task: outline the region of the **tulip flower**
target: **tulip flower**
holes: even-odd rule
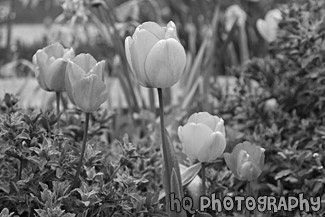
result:
[[[166,27],[162,27],[154,22],[145,22],[137,27],[132,37],[128,36],[125,41],[125,50],[128,63],[133,73],[139,84],[145,87],[158,88],[166,88],[171,86],[178,82],[184,71],[186,62],[186,56],[185,51],[177,36],[176,26],[171,20]]]
[[[96,110],[106,101],[107,97],[107,91],[106,86],[103,80],[103,73],[105,62],[103,61],[98,62],[89,54],[80,54],[72,59],[68,61],[65,83],[66,87],[67,94],[72,103],[81,109],[83,112],[88,113],[94,112]]]
[[[226,145],[225,132],[224,123],[223,119],[212,115],[207,112],[200,112],[192,114],[185,125],[178,128],[178,134],[184,150],[185,154],[192,160],[198,160],[201,162],[210,162],[214,160],[222,155],[225,149]]]
[[[278,27],[278,23],[280,22],[282,18],[281,11],[278,9],[274,9],[269,11],[268,11],[265,16],[265,19],[258,19],[256,25],[256,27],[260,35],[269,43],[275,40],[277,36]]]
[[[69,58],[73,58],[75,55],[73,49],[66,49],[59,43],[55,43],[37,51],[33,58],[33,62],[36,66],[36,77],[41,88],[47,91],[61,92],[65,91],[65,81],[64,83],[67,61]]]
[[[237,5],[236,4],[228,7],[225,12],[225,27],[228,32],[229,32],[236,21],[237,19],[237,25],[241,27],[245,27],[246,19],[247,21],[247,16],[246,12]]]
[[[80,159],[78,165],[76,175],[76,179],[78,179],[80,172],[81,167],[86,145],[90,113],[96,110],[106,101],[107,97],[107,91],[106,86],[103,80],[103,73],[105,62],[103,61],[98,62],[89,54],[85,54],[83,53],[68,61],[67,70],[65,80],[66,89],[68,96],[72,103],[81,109],[85,114],[85,120],[83,141]]]
[[[265,149],[251,144],[246,141],[245,142],[237,144],[230,155],[230,153],[224,153],[224,157],[227,165],[233,173],[235,177],[241,180],[252,181],[258,178],[262,171],[264,164],[264,160],[265,156],[264,153]]]

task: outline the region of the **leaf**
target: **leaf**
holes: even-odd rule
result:
[[[179,180],[176,173],[176,170],[173,168],[171,177],[170,181],[171,185],[171,193],[173,193],[175,194],[175,198],[177,198],[181,201],[183,197],[182,188],[182,187],[179,182]],[[170,217],[186,217],[187,215],[184,209],[183,210],[181,205],[181,211],[180,213],[175,211],[170,211]],[[194,214],[194,210],[193,212],[190,214]]]
[[[181,171],[182,185],[184,186],[190,183],[197,175],[200,171],[202,167],[202,165],[199,161],[199,163],[192,165],[189,167],[188,168],[183,165],[179,164]]]
[[[277,180],[287,176],[291,174],[293,172],[289,169],[285,170],[283,170],[276,174],[275,176],[275,180]]]

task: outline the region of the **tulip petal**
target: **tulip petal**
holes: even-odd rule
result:
[[[224,135],[220,132],[215,132],[210,135],[204,144],[201,148],[198,155],[199,156],[198,159],[200,162],[210,162],[214,160],[222,155],[226,147],[226,141]]]
[[[144,86],[148,87],[152,85],[145,72],[145,61],[147,57],[148,53],[153,46],[158,42],[158,38],[154,35],[148,31],[144,29],[141,29],[135,36],[134,34],[133,43],[132,42],[131,45],[130,49],[132,58],[132,65],[136,75],[136,77],[139,83]]]
[[[75,63],[70,60],[68,60],[65,77],[65,86],[67,94],[70,100],[74,105],[75,103],[75,101],[74,101],[72,92],[73,88],[74,85],[83,78],[86,74],[83,69],[82,69]]]
[[[163,27],[162,27],[158,24],[154,22],[148,21],[150,22],[145,22],[139,26],[139,30],[144,29],[148,31],[157,37],[157,39],[164,39],[165,37],[165,31]]]
[[[225,132],[224,121],[223,119],[216,116],[214,116],[216,123],[217,123],[214,130],[215,132],[219,131],[220,132],[225,136],[226,135]]]
[[[84,70],[85,73],[88,73],[97,62],[94,58],[94,57],[89,54],[81,53],[71,60]]]
[[[242,147],[245,151],[246,150],[249,155],[249,161],[251,161],[255,163],[255,164],[259,164],[260,162],[261,156],[264,155],[264,149],[258,146],[256,146],[246,141],[247,142],[241,143],[243,144]]]
[[[72,94],[75,101],[75,104],[84,112],[88,113],[96,111],[100,106],[102,104],[106,101],[107,97],[107,91],[106,86],[102,80],[97,76],[93,74],[84,78],[78,82],[73,86],[73,92]]]
[[[103,78],[103,73],[105,65],[105,61],[103,60],[99,62],[90,70],[91,71],[87,74],[89,75],[94,74],[97,76],[103,81],[104,77]]]
[[[209,126],[212,131],[216,131],[215,130],[217,123],[215,117],[207,112],[198,112],[200,113],[196,113],[192,114],[188,120],[188,123],[192,122],[195,123],[202,123],[208,126]]]
[[[135,77],[136,77],[135,74],[132,64],[132,60],[130,48],[131,47],[132,39],[129,35],[125,40],[125,50],[127,61],[131,69],[131,70]]]
[[[61,92],[65,91],[65,79],[66,67],[67,63],[61,58],[59,58],[49,65],[48,68],[49,73],[45,79],[47,86],[52,90],[56,92]]]
[[[64,54],[64,47],[58,42],[55,43],[50,45],[44,48],[43,49],[46,54],[50,57],[54,57],[56,59],[62,57]]]
[[[234,157],[233,153],[229,154],[231,153],[224,153],[223,155],[226,163],[229,169],[231,170],[235,177],[239,178],[239,176],[237,172],[237,161]]]
[[[185,51],[182,45],[176,40],[172,38],[165,40],[161,40],[155,44],[149,52],[146,59],[145,64],[145,71],[152,85],[157,88],[166,88],[171,86],[178,82],[182,74],[183,74],[186,62],[186,56]]]
[[[38,82],[42,89],[43,89],[47,91],[51,91],[50,90],[45,81],[45,79],[48,73],[47,67],[48,57],[46,53],[42,50],[38,50],[34,56],[33,59],[37,65],[38,66],[35,71],[35,74]]]
[[[212,130],[207,126],[203,124],[199,124],[189,123],[181,128],[180,129],[179,136],[181,134],[180,139],[183,145],[183,148],[185,153],[189,158],[193,160],[198,159],[198,154],[200,150],[203,146],[208,137],[212,134]]]
[[[177,39],[175,40],[179,41],[179,39],[177,35],[177,31],[175,23],[172,21],[170,21],[165,28],[165,39],[172,38]]]
[[[70,49],[66,49],[64,50],[64,54],[62,58],[64,59],[62,60],[66,60],[74,58],[75,56],[74,50],[72,48]]]

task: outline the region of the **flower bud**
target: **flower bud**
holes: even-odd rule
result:
[[[221,156],[225,149],[226,145],[225,132],[224,123],[223,119],[212,115],[207,112],[202,112],[198,113],[195,113],[191,115],[186,125],[178,127],[178,134],[184,150],[185,154],[192,160],[198,160],[201,162],[210,162]]]
[[[225,12],[225,27],[226,31],[230,31],[232,27],[235,23],[237,20],[237,25],[241,27],[244,27],[247,19],[247,15],[245,11],[242,9],[236,4],[228,7]]]
[[[167,25],[167,27],[162,27],[154,22],[145,22],[137,27],[132,37],[128,36],[125,41],[125,50],[128,63],[133,73],[139,84],[145,87],[158,88],[166,88],[171,86],[178,82],[185,68],[186,60],[186,56],[185,51],[178,38],[175,24],[171,20]]]
[[[42,89],[49,91],[61,92],[65,91],[65,81],[64,83],[67,61],[69,58],[73,58],[75,55],[73,49],[66,49],[59,43],[54,43],[44,48],[39,50],[34,54],[33,58],[33,62],[36,66],[35,72],[37,80]]]
[[[251,181],[258,178],[262,171],[264,164],[264,157],[265,159],[264,153],[265,149],[254,145],[246,141],[244,143],[240,143],[236,145],[231,154],[229,153],[224,153],[224,157],[227,165],[233,173],[235,177],[241,180]]]
[[[277,36],[278,26],[278,24],[282,19],[281,11],[278,9],[274,9],[267,12],[264,20],[260,19],[257,20],[256,27],[259,33],[267,42],[271,42],[275,40]]]
[[[98,62],[89,54],[80,54],[72,59],[68,61],[67,70],[65,80],[67,94],[72,103],[78,107],[84,112],[88,113],[92,112],[96,110],[106,101],[107,97],[107,89],[103,79],[103,74],[105,63],[105,61]]]

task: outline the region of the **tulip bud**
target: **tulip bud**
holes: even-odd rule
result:
[[[264,164],[264,157],[265,159],[264,153],[265,149],[254,145],[246,141],[247,142],[237,144],[233,150],[231,154],[227,153],[224,153],[224,157],[227,165],[233,173],[235,177],[241,180],[251,181],[258,178],[262,171]]]
[[[106,101],[107,97],[107,89],[103,79],[103,73],[105,61],[98,62],[89,54],[80,54],[72,59],[68,61],[67,70],[65,80],[67,94],[72,103],[78,107],[84,112],[88,113],[92,112],[96,110]]]
[[[241,27],[244,27],[247,19],[247,15],[246,12],[237,5],[236,4],[228,7],[225,12],[225,29],[229,32],[236,21],[237,19],[237,25]]]
[[[223,119],[212,115],[207,112],[202,112],[198,113],[195,113],[191,115],[186,125],[178,127],[178,134],[184,150],[185,154],[192,160],[198,160],[201,162],[210,162],[221,156],[225,149],[226,145],[225,132],[224,123]]]
[[[132,37],[128,36],[125,41],[125,50],[128,63],[133,73],[139,84],[145,87],[158,88],[166,88],[171,86],[178,82],[185,68],[186,60],[186,56],[185,51],[178,38],[175,24],[171,20],[167,25],[167,27],[162,27],[154,22],[145,22],[137,27]]]
[[[59,43],[54,43],[44,48],[39,50],[34,54],[33,58],[33,62],[36,66],[35,72],[37,80],[42,89],[49,91],[61,92],[65,91],[65,84],[64,80],[65,76],[67,61],[69,58],[73,58],[75,55],[73,49],[66,49]]]
[[[282,19],[281,11],[278,9],[274,9],[267,12],[264,20],[260,19],[257,20],[256,27],[259,33],[267,42],[271,42],[275,40],[277,36],[278,26],[278,24]]]

